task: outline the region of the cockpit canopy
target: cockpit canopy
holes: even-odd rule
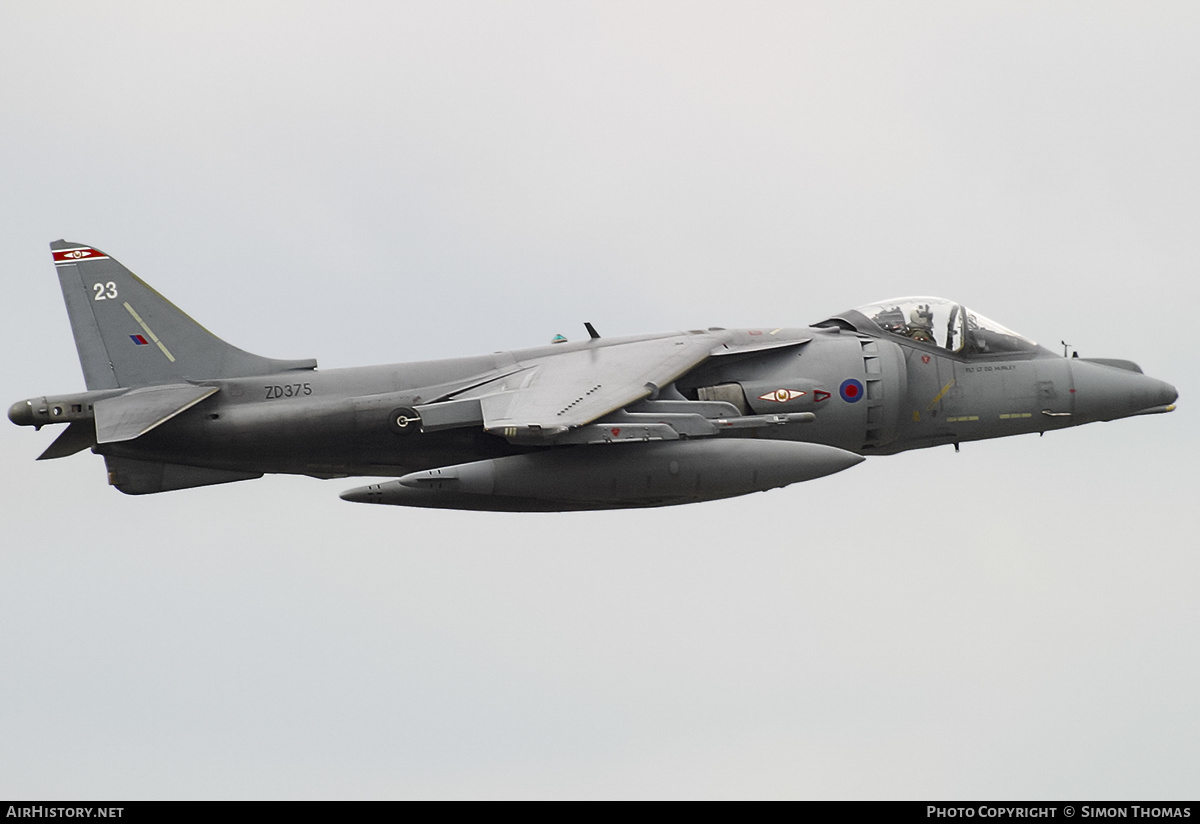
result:
[[[883,301],[854,309],[885,332],[966,355],[1029,352],[1039,349],[1036,343],[977,313],[955,302],[935,297],[907,297]]]

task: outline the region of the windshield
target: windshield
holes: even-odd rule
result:
[[[888,333],[964,354],[981,354],[1031,351],[1038,348],[1034,342],[981,315],[955,302],[935,297],[910,297],[882,301],[856,309]]]

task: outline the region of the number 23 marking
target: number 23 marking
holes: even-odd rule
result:
[[[112,281],[105,283],[96,283],[93,285],[94,295],[94,301],[98,301],[117,298],[118,294],[116,284]]]

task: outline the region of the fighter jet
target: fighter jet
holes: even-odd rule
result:
[[[1177,390],[1128,361],[1061,356],[951,300],[923,297],[882,300],[800,328],[703,329],[625,337],[603,337],[588,323],[589,339],[467,358],[319,371],[315,360],[277,360],[248,353],[217,338],[110,256],[92,246],[59,240],[50,245],[88,391],[19,401],[8,412],[17,425],[67,424],[40,459],[61,458],[89,448],[106,460],[109,483],[126,494],[156,493],[285,473],[317,477],[378,476],[394,478],[343,492],[349,502],[488,511],[571,511],[663,506],[721,499],[810,480],[847,469],[869,456],[1005,436],[1046,432],[1086,423],[1173,411]]]

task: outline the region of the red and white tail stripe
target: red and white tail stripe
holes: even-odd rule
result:
[[[53,257],[55,265],[71,263],[76,263],[83,260],[91,260],[108,259],[108,256],[98,250],[88,247],[77,247],[77,248],[57,250],[53,250]]]

